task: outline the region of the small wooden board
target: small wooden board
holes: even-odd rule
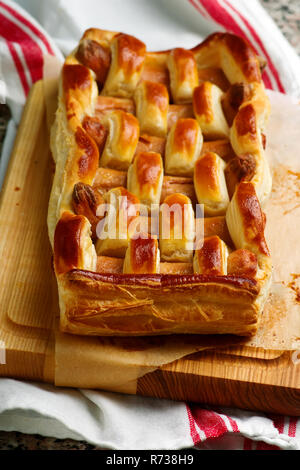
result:
[[[58,310],[57,295],[53,288],[51,252],[47,234],[46,220],[47,208],[50,191],[52,168],[48,142],[47,119],[43,85],[42,80],[33,86],[24,111],[0,200],[0,257],[1,261],[0,280],[0,340],[5,344],[6,364],[0,364],[0,375],[4,376],[50,382],[54,382],[54,353],[53,322]],[[138,379],[137,394],[148,396],[185,400],[300,416],[300,359],[296,365],[292,360],[290,352],[264,351],[243,346],[194,354],[167,365]]]

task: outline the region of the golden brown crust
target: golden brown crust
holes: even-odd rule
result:
[[[240,276],[255,277],[258,269],[258,263],[256,255],[250,251],[246,249],[239,249],[229,254],[227,261],[227,270],[228,274],[232,274]]]
[[[128,170],[130,164],[134,156],[139,138],[139,123],[135,116],[122,110],[115,110],[108,114],[103,122],[107,124],[109,130],[104,149],[100,159],[100,166],[113,168],[119,170]]]
[[[250,84],[244,83],[235,83],[228,89],[224,96],[222,100],[222,104],[223,110],[229,126],[231,126],[236,115],[241,105],[245,102],[250,100],[252,95],[252,88]]]
[[[106,80],[110,65],[111,61],[111,56],[110,51],[108,45],[101,44],[94,40],[90,39],[84,39],[79,45],[76,53],[76,57],[81,64],[93,70],[96,76],[96,79],[100,87],[102,87]]]
[[[198,69],[198,73],[199,83],[207,82],[207,81],[212,83],[219,87],[222,91],[226,92],[230,86],[230,83],[226,77],[222,69],[218,67],[204,67],[206,68],[202,68]]]
[[[211,88],[211,86],[210,82],[204,82],[200,86],[195,88],[193,95],[193,100],[194,112],[196,116],[199,115],[203,116],[204,120],[208,121],[208,122],[212,120],[213,119],[212,110],[212,105],[209,93],[205,91],[205,83],[206,83],[207,88]]]
[[[116,40],[118,44],[118,63],[119,67],[123,68],[124,73],[125,77],[130,76],[135,72],[141,70],[145,59],[146,46],[143,42],[132,36],[120,33],[116,36]]]
[[[265,219],[254,188],[252,184],[247,182],[238,184],[236,192],[236,200],[240,210],[241,216],[243,220],[243,226],[246,238],[249,243],[254,243],[257,247],[259,251],[269,257],[269,251],[264,237]]]
[[[194,55],[191,51],[181,48],[176,48],[171,51],[168,57],[168,66],[170,74],[171,88],[172,95],[174,103],[182,103],[191,101],[193,90],[198,84],[198,74],[196,61]]]
[[[104,274],[75,270],[60,276],[59,288],[64,294],[64,302],[61,319],[61,327],[64,331],[96,335],[152,335],[190,332],[207,334],[216,333],[220,334],[229,332],[240,335],[252,335],[257,329],[257,307],[255,300],[259,290],[255,280],[230,276],[200,275],[160,275]],[[71,300],[76,294],[77,303]]]
[[[66,100],[66,104],[68,104],[68,96],[70,92],[74,92],[80,95],[80,91],[84,90],[88,87],[90,87],[92,79],[88,69],[86,67],[79,64],[64,64],[62,72],[62,78],[63,90],[65,94]]]
[[[163,274],[170,274],[168,275],[175,274],[186,275],[193,274],[193,268],[192,263],[186,262],[175,262],[177,263],[171,262],[161,262],[160,265],[160,273]]]
[[[186,150],[189,154],[192,153],[196,144],[198,127],[196,121],[192,119],[179,119],[176,124],[174,136],[174,152],[183,152]]]
[[[136,155],[132,164],[128,171],[127,184],[128,189],[139,198],[141,202],[150,208],[151,204],[158,204],[160,200],[163,180],[163,164],[160,154],[153,152],[141,152],[140,154]]]
[[[193,176],[194,166],[197,159],[201,151],[203,139],[200,127],[196,120],[188,118],[183,120],[182,118],[177,120],[177,121],[171,129],[168,135],[166,146],[165,159],[165,170],[167,174],[182,176]]]
[[[106,96],[99,95],[96,99],[95,104],[95,115],[101,118],[107,113],[113,110],[121,110],[130,113],[134,113],[135,107],[133,100],[129,98],[110,97]]]
[[[136,155],[142,152],[153,152],[161,154],[162,158],[164,156],[165,148],[165,139],[160,137],[144,134],[140,136],[139,141],[137,145],[136,151]]]
[[[134,230],[134,222],[139,218],[140,204],[139,199],[133,194],[123,187],[119,187],[117,188],[113,188],[104,195],[106,206],[102,207],[102,211],[101,215],[105,217],[101,225],[97,232],[98,238],[96,242],[96,250],[98,255],[114,256],[119,257],[124,257],[130,239]],[[100,209],[98,208],[98,215]]]
[[[217,216],[215,217],[208,217],[204,218],[204,237],[210,237],[214,235],[216,235],[222,240],[229,246],[233,246],[233,243],[230,236],[226,222],[226,220],[225,216]]]
[[[197,197],[199,203],[204,205],[204,213],[207,215],[220,215],[225,214],[229,201],[228,193],[224,176],[225,164],[223,160],[216,154],[211,152],[208,152],[196,161],[194,172],[194,184]]]
[[[90,181],[94,176],[95,173],[98,166],[99,158],[99,153],[97,148],[94,142],[86,132],[82,128],[78,126],[75,132],[75,141],[80,152],[80,156],[77,161],[77,165],[78,169],[77,171],[79,179],[84,181],[87,179]]]
[[[249,44],[243,38],[236,36],[232,34],[224,34],[223,39],[226,46],[231,53],[235,61],[240,64],[241,69],[248,82],[258,82],[261,80],[260,65],[258,58],[255,52]]]
[[[101,194],[105,194],[109,190],[119,186],[127,187],[127,172],[103,168],[98,168],[94,181],[93,188],[98,190]],[[176,192],[183,193],[191,199],[194,205],[196,202],[196,197],[192,178],[172,176],[165,175],[163,178],[163,182],[161,192],[161,197],[160,202],[164,201],[165,197]],[[144,153],[143,151],[139,153]]]
[[[135,92],[136,114],[140,124],[141,133],[148,133],[160,137],[164,137],[167,131],[168,117],[169,97],[167,89],[163,84],[149,81],[143,81],[138,86]]]
[[[84,33],[82,37],[80,42],[85,40],[86,39],[91,39],[96,41],[100,44],[109,44],[116,35],[120,33],[116,32],[104,30],[101,30],[97,28],[88,28]]]
[[[227,275],[227,260],[228,252],[225,244],[219,237],[215,235],[215,236],[204,238],[201,248],[195,250],[194,261],[194,272],[201,274]]]
[[[92,235],[93,240],[96,235],[96,228],[98,223],[100,219],[96,214],[98,205],[104,203],[104,200],[99,193],[96,193],[91,186],[85,184],[80,182],[74,185],[72,197],[72,206],[75,214],[80,215],[84,215],[89,221],[91,225]]]
[[[179,193],[183,194],[188,197],[191,201],[194,206],[197,201],[195,190],[193,183],[192,178],[185,177],[169,176],[164,176],[160,202],[163,203],[166,197],[171,195],[175,193]]]
[[[104,147],[107,136],[107,131],[103,124],[101,122],[99,118],[91,116],[85,116],[82,122],[82,126],[89,136],[94,140],[98,147],[99,153],[100,156],[102,152]]]
[[[86,246],[86,239],[89,235],[90,225],[86,218],[81,215],[74,215],[68,212],[64,212],[61,217],[55,229],[54,242],[54,261],[55,271],[57,275],[67,272],[75,268],[81,267],[87,269],[96,267],[96,259],[94,249],[92,245],[88,240],[89,247]],[[92,252],[89,255],[87,248]],[[85,260],[90,256],[92,259]]]
[[[208,139],[211,140],[228,137],[229,133],[229,128],[222,109],[222,102],[223,94],[222,90],[215,85],[209,82],[203,82],[199,87],[194,88],[193,99],[193,103],[194,113],[200,126],[204,136]]]
[[[201,151],[201,155],[203,155],[209,152],[216,153],[220,157],[226,162],[235,157],[235,154],[232,148],[229,140],[225,139],[219,139],[221,140],[203,142],[202,150]]]
[[[119,274],[123,273],[123,267],[124,261],[122,258],[118,258],[105,256],[98,256],[97,261],[96,272],[100,273],[104,273]],[[193,267],[192,263],[186,262],[160,262],[159,267],[159,273],[164,274],[173,274],[182,275],[193,274]]]
[[[250,335],[255,332],[267,293],[271,270],[270,258],[264,238],[265,218],[259,205],[267,199],[271,186],[271,178],[264,154],[264,126],[270,109],[261,79],[260,62],[252,48],[242,39],[227,33],[216,33],[191,50],[178,49],[156,53],[147,52],[144,44],[134,37],[121,33],[89,29],[84,34],[77,49],[65,60],[60,83],[59,105],[51,136],[51,148],[57,165],[49,207],[48,222],[50,239],[53,244],[55,267],[59,288],[62,330],[78,334],[141,335],[180,333],[227,333]],[[102,251],[97,240],[98,259],[92,241],[98,216],[95,211],[103,197],[106,202],[111,190],[123,194],[127,187],[146,204],[175,200],[188,202],[190,221],[194,224],[193,206],[196,202],[195,189],[211,215],[227,212],[225,216],[204,220],[205,246],[196,250],[194,265],[198,271],[211,273],[191,275],[192,263],[175,260],[161,263],[156,239],[146,238],[146,242],[136,241],[126,226],[126,236]],[[174,176],[164,176],[163,157],[167,167],[168,153],[164,150],[172,128],[176,129],[171,153],[181,155],[183,160],[204,160],[196,168],[193,186],[191,167],[185,175],[175,164]],[[126,126],[121,127],[120,120],[109,125],[110,116],[127,117],[132,129],[134,120],[136,113],[142,132],[139,140],[137,132],[126,137]],[[195,116],[207,141],[199,150],[193,133]],[[99,155],[104,155],[104,143],[113,156],[104,165],[110,168],[99,168]],[[126,249],[129,257],[129,271],[136,274],[123,274],[123,259]],[[143,242],[158,249],[142,251],[149,257],[137,256]],[[227,181],[230,194],[234,193],[229,204],[224,174],[225,162],[229,162],[227,169]],[[244,154],[253,156],[254,165],[245,165]],[[226,243],[235,250],[228,258],[228,276]],[[123,172],[119,164],[124,158],[127,162]],[[190,125],[179,131],[183,120]],[[197,171],[209,159],[204,172]],[[191,98],[194,89],[194,112]],[[210,158],[208,152],[214,152],[214,157]],[[188,240],[192,239],[190,226]],[[169,95],[175,104],[169,103]]]
[[[64,212],[56,227],[54,239],[54,259],[55,269],[58,274],[61,274],[77,267],[79,263],[79,247],[80,233],[83,222],[83,217],[76,217]]]
[[[238,118],[236,120],[236,127],[238,135],[242,137],[248,135],[251,140],[254,140],[258,138],[256,131],[257,128],[256,123],[256,114],[254,106],[252,104],[248,104],[242,108],[239,112]]]
[[[235,157],[229,161],[225,169],[225,176],[229,195],[230,199],[233,195],[237,184],[242,181],[250,181],[255,173],[256,164],[255,157],[250,154],[246,154]]]
[[[258,255],[262,255],[266,257],[270,256],[266,241],[264,236],[265,218],[258,200],[253,183],[249,182],[242,182],[237,185],[233,198],[230,203],[226,216],[227,223],[231,236],[236,248],[245,248],[250,250]]]
[[[260,63],[255,52],[246,40],[233,34],[227,33],[214,33],[200,44],[192,49],[199,65],[205,64],[207,66],[221,66],[228,79],[231,83],[242,81],[249,83],[261,81]]]
[[[91,71],[83,66],[66,60],[61,73],[59,96],[59,103],[54,124],[51,131],[51,146],[53,157],[56,163],[56,169],[49,204],[48,217],[49,237],[53,246],[55,226],[64,211],[71,211],[72,195],[74,184],[81,181],[87,184],[92,184],[99,162],[99,151],[95,142],[84,129],[81,122],[84,116],[91,114],[95,97],[97,93],[97,87]]]
[[[140,153],[136,158],[136,164],[137,178],[139,185],[141,189],[146,185],[154,186],[156,189],[159,176],[162,170],[161,167],[161,160],[160,155],[154,152]]]
[[[123,273],[142,274],[154,274],[159,272],[159,252],[157,239],[152,238],[146,235],[147,236],[134,238],[130,240],[128,248],[125,257],[123,269]]]
[[[194,213],[191,201],[185,194],[175,193],[166,197],[160,207],[160,243],[161,259],[165,261],[186,262],[191,262],[193,254],[193,243],[195,235],[195,230]]]
[[[131,97],[134,91],[140,78],[145,58],[146,48],[144,43],[136,38],[127,34],[119,33],[112,38],[111,47],[112,56],[111,65],[102,92],[105,95]]]

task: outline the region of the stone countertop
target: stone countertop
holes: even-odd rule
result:
[[[97,447],[82,441],[75,441],[71,439],[66,439],[62,440],[50,437],[45,437],[37,435],[29,435],[16,432],[8,432],[0,431],[0,450],[99,450]],[[262,4],[269,13],[287,39],[294,47],[300,56],[300,0],[290,0],[287,2],[284,0],[260,0]]]
[[[293,46],[296,50],[299,56],[300,54],[300,4],[299,0],[260,0],[265,9],[267,10],[281,31],[287,39]]]

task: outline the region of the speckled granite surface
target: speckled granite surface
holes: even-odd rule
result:
[[[0,450],[98,450],[99,448],[82,441],[75,441],[71,439],[66,439],[62,440],[54,438],[49,438],[36,435],[28,435],[17,432],[8,432],[0,431]],[[300,0],[261,0],[261,2],[270,14],[280,29],[289,41],[295,48],[300,56]]]
[[[50,437],[44,437],[36,434],[32,435],[23,434],[18,432],[8,432],[0,431],[0,450],[102,450],[97,447],[87,443],[83,441],[75,441],[71,439],[65,439],[63,440]]]
[[[298,54],[300,55],[300,0],[261,0],[262,4],[269,13],[277,25],[288,40],[295,48]]]

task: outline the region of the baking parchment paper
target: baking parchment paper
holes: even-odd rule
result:
[[[249,340],[229,335],[178,335],[138,338],[91,337],[72,335],[60,332],[57,323],[55,335],[55,384],[61,386],[97,388],[135,394],[138,378],[164,365],[201,350],[212,348],[221,348],[245,343],[248,357],[252,349],[255,357],[255,351],[269,350],[272,358],[275,351],[294,350],[300,348],[300,253],[299,246],[300,224],[300,106],[287,96],[277,93],[269,92],[272,109],[267,131],[267,155],[272,169],[273,179],[273,187],[271,197],[264,210],[267,216],[266,235],[273,261],[273,281],[271,289],[257,334]],[[47,109],[47,122],[51,125],[56,104],[57,75],[59,68],[53,59],[45,62],[44,86]],[[243,348],[239,348],[242,356]]]

